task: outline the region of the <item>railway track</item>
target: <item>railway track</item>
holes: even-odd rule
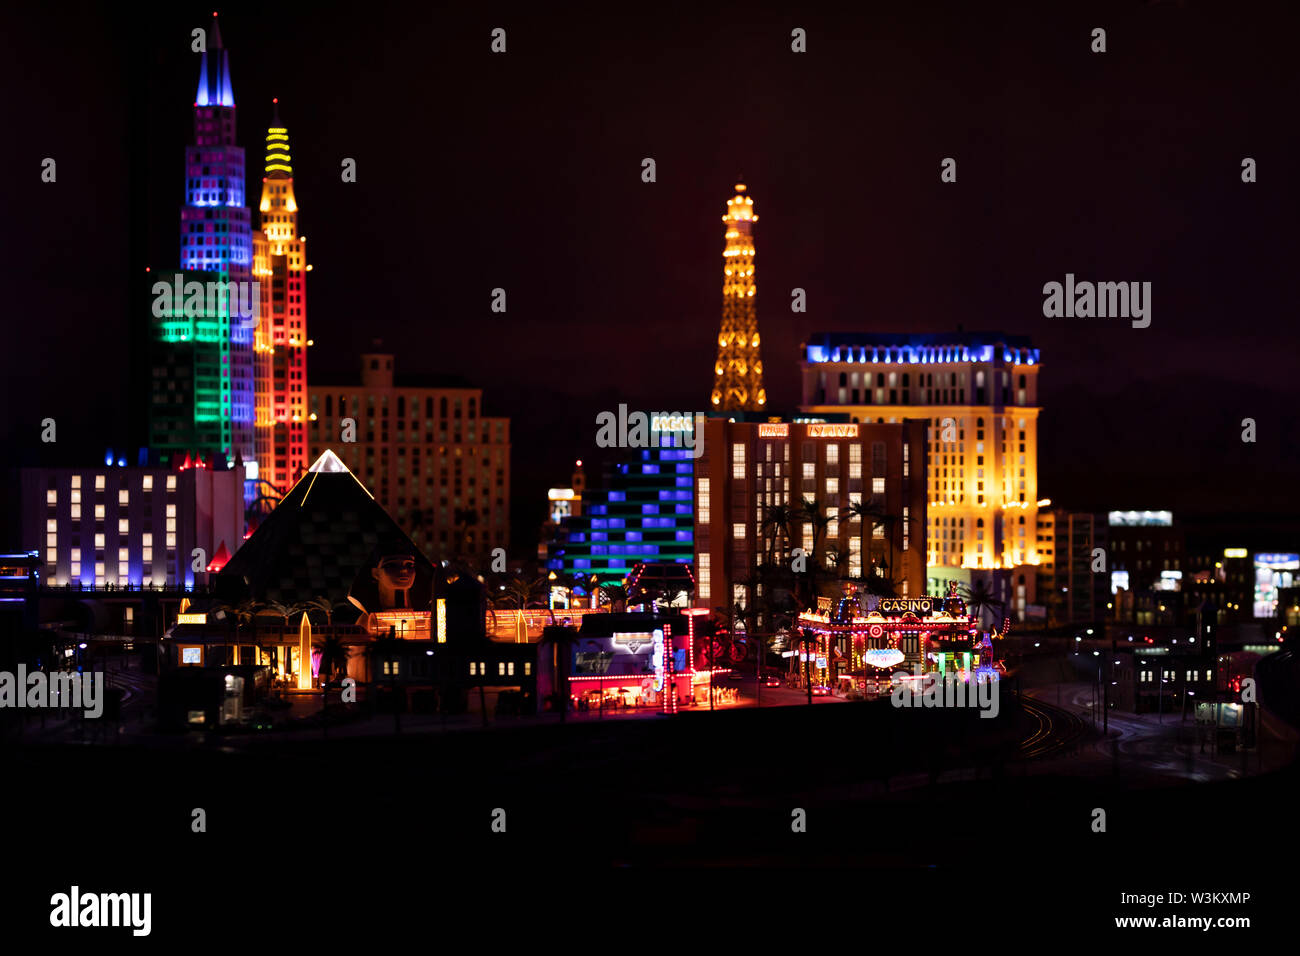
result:
[[[1021,702],[1024,711],[1034,722],[1032,733],[1019,743],[1021,754],[1025,759],[1039,759],[1056,755],[1074,746],[1087,731],[1087,723],[1079,717],[1060,708],[1045,704],[1034,698],[1022,696]]]

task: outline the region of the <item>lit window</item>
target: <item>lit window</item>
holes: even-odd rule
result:
[[[95,546],[97,549],[101,549],[105,547],[105,536],[102,532],[95,535]]]
[[[707,478],[700,478],[698,485],[697,524],[705,525],[709,523],[710,495],[710,480]]]
[[[71,478],[71,488],[78,491],[81,487],[81,475],[72,475]]]
[[[523,665],[524,669],[524,675],[527,676],[531,675],[531,662],[526,661]]]
[[[81,517],[81,509],[79,504],[71,504],[71,518],[78,521]]]
[[[144,532],[142,536],[142,542],[145,547],[151,547],[153,543],[153,536],[151,532]]]
[[[498,676],[505,676],[505,662],[498,662]]]
[[[95,480],[95,491],[101,491],[105,489],[105,475],[96,475]]]
[[[58,541],[58,537],[57,532],[49,532],[47,535],[47,547],[57,547]]]
[[[872,493],[876,495],[885,494],[885,479],[881,477],[872,478]]]
[[[125,489],[120,489],[118,497],[118,504],[124,506],[129,504],[129,492]]]
[[[176,536],[173,532],[166,534],[166,547],[170,549],[174,549],[176,545]]]
[[[171,518],[175,517],[177,513],[175,504],[168,504],[166,507],[166,517]]]
[[[708,601],[710,597],[710,570],[711,556],[707,553],[700,553],[697,557],[697,584],[698,596],[701,601]]]
[[[477,666],[476,662],[471,661],[469,664],[469,672],[470,676],[476,676],[477,672],[476,670]]]
[[[153,475],[145,474],[142,479],[142,490],[147,491],[151,491],[153,488]]]
[[[166,531],[171,532],[176,532],[176,518],[167,518],[166,521]]]
[[[118,533],[124,535],[129,533],[129,520],[121,517],[118,522]]]
[[[738,540],[745,539],[745,523],[733,523],[733,537]]]
[[[829,497],[838,497],[839,491],[838,482],[838,478],[825,478],[826,494]]]
[[[508,662],[507,669],[508,675],[513,676],[515,673],[515,664],[512,660],[512,662]]]
[[[167,476],[166,488],[169,492],[175,490],[176,486],[176,476],[172,475]]]
[[[47,504],[53,505],[57,503],[57,491],[53,489],[49,489],[47,492]]]

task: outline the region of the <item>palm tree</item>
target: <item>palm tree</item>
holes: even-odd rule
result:
[[[627,589],[621,585],[606,585],[601,588],[613,612],[620,613],[625,610],[629,595]]]
[[[983,625],[983,612],[987,610],[1002,613],[1005,609],[1005,601],[999,599],[990,587],[987,580],[983,578],[979,578],[970,585],[962,586],[960,590],[969,608],[975,615],[981,626]]]
[[[322,710],[326,706],[330,679],[340,671],[346,676],[348,661],[351,655],[349,649],[338,635],[331,633],[321,637],[313,646],[320,656],[319,667],[323,691],[322,696]]]
[[[816,576],[821,567],[818,557],[822,550],[822,540],[829,526],[829,520],[821,504],[812,498],[804,498],[800,509],[795,514],[795,518],[811,526],[813,534],[813,542],[803,542],[809,563],[807,568],[805,580],[808,594],[805,606],[810,606],[815,603],[817,592]]]
[[[886,567],[893,567],[893,535],[892,530],[895,523],[900,520],[898,515],[888,513],[882,505],[874,497],[865,501],[859,500],[851,502],[847,510],[851,518],[863,520],[864,528],[869,524],[871,533],[868,538],[874,539],[877,527],[883,529],[886,542],[887,554]]]
[[[326,625],[332,627],[332,616],[334,612],[334,605],[327,597],[317,596],[312,599],[295,604],[290,609],[290,613],[320,611],[326,615]]]
[[[783,504],[768,506],[764,511],[761,524],[762,531],[768,536],[768,564],[775,564],[777,551],[784,555],[786,548],[780,546],[783,542],[787,546],[791,536],[790,528],[795,516],[794,510]]]

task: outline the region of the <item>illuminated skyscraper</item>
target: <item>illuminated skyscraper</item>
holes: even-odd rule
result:
[[[307,346],[305,308],[305,238],[299,235],[288,132],[280,123],[277,98],[266,140],[265,174],[260,204],[261,228],[253,237],[254,273],[261,287],[261,315],[256,334],[256,457],[260,467],[259,477],[285,493],[307,467],[306,420],[307,416],[306,367]]]
[[[155,298],[153,371],[149,441],[166,459],[189,451],[214,452],[250,463],[250,477],[257,475],[254,463],[254,320],[240,315],[238,309],[221,306],[209,293],[199,299],[186,291],[184,302],[174,299],[162,307]],[[185,204],[181,211],[181,283],[243,284],[252,282],[252,241],[250,212],[245,203],[244,151],[235,144],[236,116],[229,60],[214,16],[201,68],[194,108],[195,142],[186,148]],[[178,278],[176,271],[153,274],[155,292]],[[226,285],[232,303],[238,301],[239,289]]]
[[[1000,571],[1002,595],[1017,618],[1035,599],[1037,567],[1040,563],[1038,529],[1039,500],[1037,477],[1038,374],[1041,367],[1040,353],[1027,337],[997,333],[917,334],[900,333],[821,333],[810,336],[802,350],[803,401],[800,409],[805,415],[847,414],[853,422],[899,423],[915,418],[929,423],[927,564],[931,593],[940,593],[952,581],[964,584]]]
[[[714,411],[758,411],[765,408],[766,398],[763,384],[755,296],[754,261],[755,251],[751,225],[759,219],[753,212],[753,199],[745,195],[746,185],[737,183],[735,197],[727,201],[728,211],[722,218],[726,224],[724,258],[723,306],[711,407]]]

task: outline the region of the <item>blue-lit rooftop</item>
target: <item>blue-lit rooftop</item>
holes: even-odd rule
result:
[[[915,334],[891,333],[851,333],[818,332],[810,335],[806,344],[805,361],[814,363],[934,364],[972,362],[998,362],[1015,365],[1037,365],[1040,361],[1039,349],[1033,348],[1029,337],[990,332]]]

